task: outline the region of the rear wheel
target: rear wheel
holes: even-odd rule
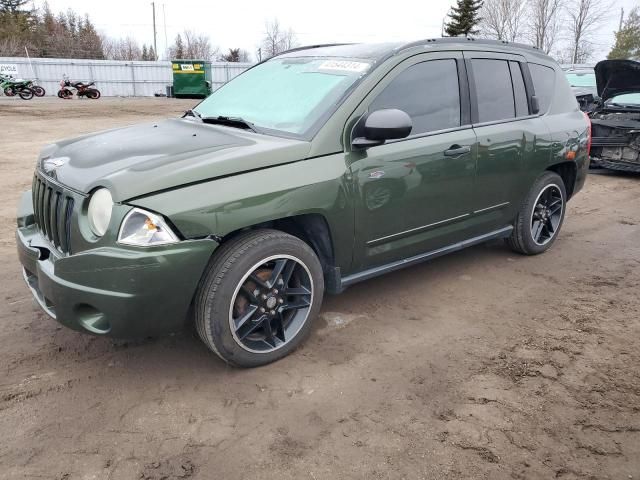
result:
[[[515,251],[527,255],[533,255],[542,253],[550,248],[557,238],[564,219],[567,199],[565,186],[561,177],[554,172],[547,171],[537,179],[518,213],[512,234],[507,240],[508,245]]]
[[[101,95],[100,91],[96,89],[90,89],[86,92],[86,96],[91,99],[99,99]]]
[[[45,94],[46,93],[44,88],[36,85],[32,87],[33,92],[35,96],[39,97],[43,97]]]
[[[324,283],[321,264],[313,251],[305,242],[283,232],[265,229],[245,233],[223,245],[212,260],[196,295],[195,312],[195,322],[200,337],[209,348],[228,363],[243,367],[255,367],[275,361],[287,355],[300,345],[309,332],[313,321],[320,309],[324,291]]]
[[[13,88],[11,87],[6,87],[4,90],[4,94],[9,97],[15,96],[15,92]]]

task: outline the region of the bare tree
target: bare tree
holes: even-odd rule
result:
[[[191,30],[185,30],[182,34],[178,34],[174,43],[169,49],[169,55],[173,58],[195,59],[206,60],[212,60],[217,57],[219,50],[217,47],[213,47],[208,36],[203,34],[199,34]]]
[[[125,38],[116,39],[103,36],[102,38],[101,36],[104,55],[106,59],[131,61],[136,60],[142,60],[142,51],[139,44],[134,38],[129,36]]]
[[[599,25],[605,20],[607,11],[611,6],[598,0],[569,0],[566,6],[568,21],[568,29],[571,35],[571,63],[585,63],[591,55],[593,48],[591,41],[593,34]]]
[[[521,35],[522,20],[526,10],[526,3],[521,0],[485,0],[480,15],[481,19],[480,24],[480,31],[485,35],[499,40],[516,41]]]
[[[563,0],[529,0],[528,14],[530,18],[530,28],[529,33],[530,39],[536,47],[548,54],[553,48],[556,41],[560,22],[559,17],[563,4]]]
[[[265,31],[262,43],[262,55],[266,58],[268,58],[295,47],[297,44],[297,40],[295,34],[291,28],[287,29],[281,27],[278,20],[274,18],[274,20],[265,24]]]

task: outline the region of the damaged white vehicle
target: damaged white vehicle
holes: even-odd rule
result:
[[[591,166],[616,170],[640,173],[640,62],[629,60],[606,60],[598,63],[595,67],[595,72],[599,99],[592,104],[589,114],[592,125]]]

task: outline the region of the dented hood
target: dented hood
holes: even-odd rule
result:
[[[615,96],[628,93],[636,93],[640,92],[640,63],[632,60],[605,60],[598,63],[594,68],[596,77],[598,96],[604,101]]]
[[[308,142],[259,134],[235,128],[201,123],[186,119],[171,119],[162,122],[143,124],[96,133],[73,139],[60,141],[44,148],[38,161],[38,169],[67,187],[87,194],[98,187],[108,187],[116,202],[188,184],[305,159],[310,149]]]

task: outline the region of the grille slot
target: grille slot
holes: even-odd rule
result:
[[[74,199],[69,195],[60,187],[41,178],[35,174],[32,187],[34,211],[34,217],[39,230],[60,252],[70,254],[70,235],[71,219],[73,211]]]

